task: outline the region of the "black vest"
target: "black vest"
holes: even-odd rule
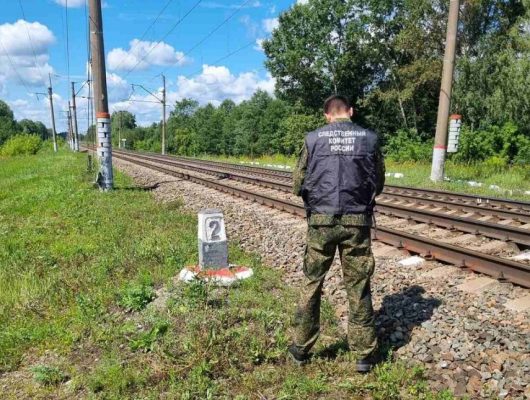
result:
[[[378,145],[378,139],[375,133],[350,122],[334,122],[307,134],[305,141],[308,153],[307,169],[302,190],[302,195],[308,212],[312,214],[340,215],[351,214],[371,214],[375,205],[376,187],[376,161]]]

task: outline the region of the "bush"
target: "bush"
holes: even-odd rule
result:
[[[386,156],[390,159],[397,162],[410,161],[428,161],[431,159],[433,142],[430,140],[425,143],[415,129],[403,129],[398,131],[396,135],[388,138],[386,145],[384,149]]]
[[[497,126],[492,126],[474,131],[465,125],[462,129],[460,137],[459,150],[454,156],[454,161],[479,161],[488,160],[489,165],[492,163],[498,165],[502,162],[498,160],[505,160],[506,164],[511,163],[517,163],[524,164],[530,162],[530,139],[519,132],[518,126],[510,122],[505,124],[501,127]]]
[[[4,144],[0,149],[0,155],[6,156],[29,155],[36,154],[42,146],[42,140],[37,136],[31,135],[27,135],[23,134],[14,136],[7,140]]]

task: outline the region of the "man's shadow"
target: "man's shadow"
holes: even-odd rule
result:
[[[421,295],[425,293],[425,288],[417,285],[413,285],[404,289],[398,293],[385,296],[382,302],[380,309],[375,312],[376,328],[378,333],[379,349],[379,359],[386,359],[390,351],[394,351],[404,346],[410,342],[413,329],[426,321],[430,320],[433,314],[435,309],[441,305],[441,301],[437,298],[431,297],[426,298]],[[341,352],[348,351],[347,339],[343,338],[318,352],[316,356],[320,358],[334,359]]]

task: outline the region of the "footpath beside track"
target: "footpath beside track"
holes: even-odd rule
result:
[[[225,183],[223,178],[239,179],[244,182],[286,192],[292,186],[287,172],[266,170],[258,177],[249,175],[249,167],[236,165],[232,167],[226,163],[198,161],[167,156],[142,154],[118,150],[113,155],[123,160],[173,176],[191,181],[238,197],[300,216],[305,218],[305,211],[302,205],[283,199],[233,186]],[[530,287],[530,266],[519,262],[483,253],[447,243],[383,226],[373,230],[374,239],[411,252],[458,266],[463,267],[526,287]],[[388,204],[379,201],[378,212],[446,228],[459,230],[464,232],[477,233],[496,239],[509,240],[521,246],[527,246],[530,242],[528,231],[523,228],[496,224],[467,217],[454,217],[429,211]],[[476,207],[490,212],[486,217],[504,218],[493,212],[509,213],[510,221],[527,222],[527,202],[509,202],[505,204],[499,198]],[[181,171],[191,171],[216,176],[211,179]],[[235,170],[247,173],[234,174]],[[446,201],[454,204],[453,198]],[[169,169],[168,166],[182,170]],[[218,168],[210,168],[215,164]],[[254,170],[251,175],[257,175]],[[521,210],[519,214],[514,210]]]

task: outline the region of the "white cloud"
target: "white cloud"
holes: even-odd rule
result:
[[[270,75],[265,79],[261,79],[256,72],[246,72],[242,73],[237,76],[233,75],[227,67],[203,65],[203,70],[201,74],[191,79],[181,76],[178,77],[177,84],[178,85],[177,94],[179,98],[188,97],[196,99],[202,104],[210,102],[216,105],[220,104],[225,99],[231,99],[238,103],[250,98],[255,91],[260,89],[273,93],[275,80]]]
[[[262,21],[263,28],[267,33],[271,33],[274,29],[278,28],[279,24],[278,18],[267,18]]]
[[[125,50],[121,48],[112,49],[108,54],[107,61],[109,69],[114,70],[128,70],[135,67],[139,70],[144,70],[153,65],[159,66],[182,65],[190,60],[185,56],[183,52],[177,51],[169,44],[162,42],[157,45],[157,42],[141,41],[137,39],[133,39],[129,44],[129,49]]]
[[[176,83],[168,82],[167,102],[171,106],[178,100],[186,97],[198,100],[201,105],[209,103],[219,105],[224,99],[231,99],[237,103],[249,99],[259,88],[273,94],[275,81],[269,74],[264,79],[255,72],[245,72],[235,76],[226,66],[215,66],[203,65],[202,73],[191,78],[179,76]],[[137,123],[144,126],[161,120],[161,106],[149,95],[137,91],[131,96],[131,100],[138,100],[139,102],[118,101],[111,104],[111,110],[127,110],[136,115]]]
[[[107,83],[109,99],[111,101],[119,101],[129,97],[130,87],[126,80],[120,76],[114,73],[107,73],[106,78],[107,76]]]
[[[301,5],[307,4],[309,0],[297,0],[296,3],[299,4],[303,4]]]
[[[56,3],[62,6],[67,6],[68,8],[72,8],[84,6],[86,2],[86,0],[54,0],[55,2]]]
[[[55,43],[55,38],[53,34],[46,26],[36,22],[31,23],[23,20],[19,20],[13,24],[7,23],[0,25],[0,82],[14,81],[18,84],[21,84],[20,79],[27,85],[42,85],[46,80],[48,73],[53,72],[53,68],[48,64],[49,58],[48,50],[51,45]]]
[[[0,25],[0,39],[5,49],[11,56],[32,55],[34,50],[36,54],[42,54],[47,52],[49,46],[55,42],[55,38],[52,32],[46,26],[36,22],[31,23],[24,20],[19,20],[13,24],[7,23]]]
[[[263,52],[263,43],[265,39],[263,38],[259,38],[255,40],[257,41],[256,42],[254,48],[255,50]]]

